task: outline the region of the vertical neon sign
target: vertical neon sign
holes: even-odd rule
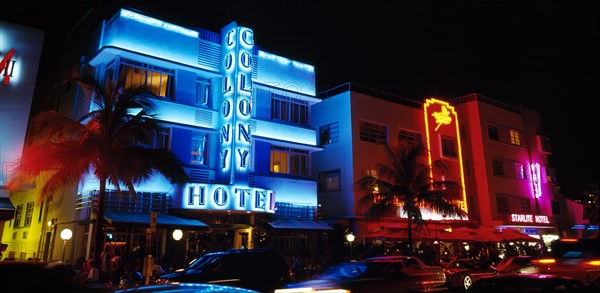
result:
[[[466,193],[464,186],[465,186],[463,162],[462,155],[462,149],[457,114],[453,106],[451,106],[446,102],[431,98],[426,100],[424,107],[424,117],[426,132],[426,141],[429,152],[428,160],[430,165],[433,163],[432,141],[435,141],[437,146],[441,146],[441,134],[445,134],[456,138],[458,151],[457,152],[457,156],[459,167],[459,171],[460,183],[462,187],[462,200],[460,203],[461,208],[466,212],[468,211]],[[435,132],[439,132],[439,135],[435,135]]]
[[[219,154],[219,182],[230,184],[238,182],[247,182],[247,177],[250,159],[250,138],[251,134],[250,123],[252,112],[252,58],[252,51],[254,44],[252,29],[238,27],[233,23],[223,29],[222,49],[223,47],[222,71],[224,75],[222,88],[223,98],[221,109],[221,125],[220,136],[221,148]]]
[[[530,165],[531,179],[533,191],[533,194],[535,198],[540,198],[542,194],[541,190],[540,173],[540,167],[539,163],[531,163]]]

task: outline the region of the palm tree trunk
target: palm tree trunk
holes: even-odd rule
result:
[[[104,236],[103,232],[104,222],[104,205],[106,190],[106,178],[99,178],[100,183],[96,205],[97,211],[96,225],[94,231],[95,242],[94,249],[94,259],[96,263],[98,268],[100,268],[101,262],[100,258],[104,245]]]
[[[408,241],[409,255],[412,255],[414,250],[413,249],[412,229],[412,225],[413,221],[412,216],[409,211],[409,213],[407,213],[408,217],[408,221],[407,224],[408,224],[407,228],[408,236]]]

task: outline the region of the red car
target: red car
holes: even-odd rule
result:
[[[467,291],[476,280],[482,277],[497,274],[497,270],[490,264],[476,259],[460,258],[459,259],[455,259],[448,263],[444,269],[444,272],[446,276],[446,286],[450,289],[461,288]]]

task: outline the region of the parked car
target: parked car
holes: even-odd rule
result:
[[[176,293],[260,293],[260,292],[252,290],[236,287],[226,286],[224,285],[210,284],[179,283],[175,284],[144,285],[136,287],[120,290],[115,291],[115,293],[131,293],[135,292],[140,293],[146,292],[150,293],[153,292]]]
[[[368,258],[365,261],[384,262],[398,262],[401,264],[403,272],[409,276],[412,277],[424,287],[434,288],[442,286],[446,283],[446,276],[441,266],[432,266],[426,265],[420,258],[413,256],[387,255],[389,256],[380,256]]]
[[[496,268],[490,264],[481,260],[464,258],[458,258],[449,262],[444,269],[444,272],[446,276],[446,287],[451,288],[460,288],[467,290],[470,288],[474,281],[482,277],[497,274]]]
[[[569,277],[544,274],[500,274],[482,277],[475,281],[469,290],[469,293],[486,293],[519,292],[563,292],[567,293],[576,292],[592,292],[592,289],[586,286],[579,281]]]
[[[191,263],[186,267],[173,273],[162,274],[156,282],[160,284],[177,282],[184,283],[204,283],[215,284],[238,287],[263,292],[270,292],[285,285],[293,282],[291,269],[289,264],[283,256],[275,251],[267,249],[238,249],[218,252],[212,252],[204,255]]]
[[[556,240],[551,246],[551,255],[532,260],[533,268],[527,270],[527,273],[537,273],[559,275],[571,277],[581,282],[586,285],[600,286],[600,239],[595,238],[591,239],[569,239]]]
[[[307,281],[287,285],[275,291],[275,293],[284,293],[317,292],[321,291],[334,292],[350,292],[354,293],[367,292],[371,293],[382,292],[430,292],[446,288],[434,288],[428,279],[418,275],[407,275],[405,266],[402,261],[366,261],[355,261],[338,263],[331,266],[320,274]]]
[[[526,273],[530,271],[535,266],[532,264],[533,256],[519,255],[517,256],[511,256],[503,258],[496,266],[496,270],[500,273]]]

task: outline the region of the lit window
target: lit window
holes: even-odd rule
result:
[[[509,131],[510,135],[510,143],[514,145],[520,146],[521,145],[520,134],[519,132],[514,130],[511,130]]]
[[[303,125],[308,125],[308,117],[309,109],[308,102],[299,99],[291,98],[279,95],[272,94],[271,99],[271,117],[273,120],[277,120]]]
[[[274,146],[271,147],[270,162],[270,171],[274,173],[281,173],[298,176],[302,176],[304,177],[309,176],[309,171],[308,151],[298,149]]]
[[[134,88],[142,86],[149,87],[150,91],[157,96],[166,97],[171,96],[172,84],[173,82],[174,70],[167,69],[139,62],[123,59],[120,62],[119,70],[120,76],[125,77],[125,88]]]
[[[208,106],[209,102],[212,97],[212,90],[211,85],[209,80],[199,79],[196,83],[196,101],[195,101],[197,105]]]
[[[197,134],[192,136],[191,145],[191,164],[198,165],[207,165],[205,160],[207,153],[206,146],[207,136],[206,134]]]

